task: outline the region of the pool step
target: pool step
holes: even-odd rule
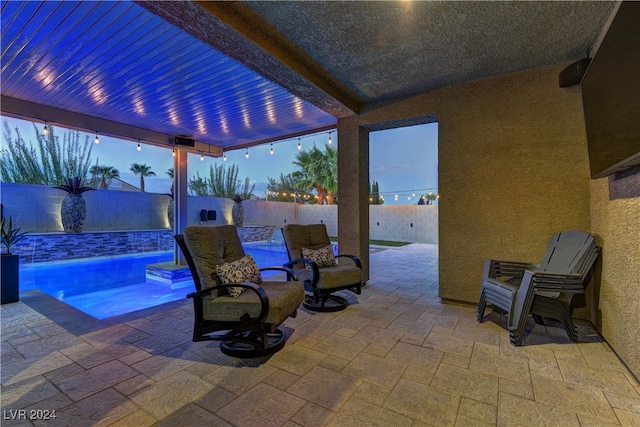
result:
[[[184,282],[192,280],[191,274],[187,265],[177,265],[171,261],[169,262],[164,262],[146,265],[146,282],[160,283],[169,285],[173,288],[184,286]]]

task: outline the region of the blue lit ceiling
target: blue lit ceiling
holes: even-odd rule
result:
[[[1,8],[2,48],[1,76],[3,96],[69,112],[82,114],[169,135],[189,135],[197,141],[228,148],[250,145],[255,142],[327,128],[336,125],[335,118],[270,81],[133,2],[5,1]],[[33,117],[43,121],[47,117]]]
[[[162,143],[162,137],[181,134],[227,150],[336,127],[337,120],[418,94],[470,81],[581,59],[594,48],[617,3],[612,1],[527,1],[486,2],[392,1],[313,2],[309,1],[178,1],[93,2],[2,0],[1,18],[2,44],[2,112],[47,121],[46,112],[66,113],[67,124],[107,133],[111,126],[124,137],[145,139],[144,129],[154,138],[147,141]]]

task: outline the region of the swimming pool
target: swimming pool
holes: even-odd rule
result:
[[[98,319],[103,319],[167,303],[185,298],[187,294],[194,290],[193,280],[171,285],[145,281],[145,265],[169,261],[173,260],[173,252],[169,251],[97,259],[77,260],[52,263],[31,264],[22,267],[20,271],[20,291],[37,289]],[[283,265],[288,259],[284,246],[262,243],[256,244],[252,243],[245,246],[245,251],[253,256],[260,267]]]

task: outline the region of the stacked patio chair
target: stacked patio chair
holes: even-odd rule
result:
[[[480,296],[477,308],[477,322],[483,321],[487,301],[508,314],[507,324],[511,344],[516,346],[524,344],[524,332],[528,315],[532,314],[537,323],[544,324],[544,318],[552,318],[561,322],[570,339],[575,342],[578,338],[577,332],[571,318],[571,300],[575,294],[584,293],[587,276],[598,255],[598,248],[592,235],[582,231],[566,231],[552,236],[542,261],[538,265],[524,262],[510,261],[486,260],[483,273]]]

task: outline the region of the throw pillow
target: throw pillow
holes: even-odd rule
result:
[[[335,266],[336,264],[335,258],[332,247],[333,246],[329,245],[318,249],[314,249],[302,247],[302,256],[304,259],[308,259],[315,262],[319,268]],[[305,268],[310,269],[311,267],[307,264],[305,264]]]
[[[259,268],[254,259],[250,254],[249,254],[240,259],[229,263],[220,264],[216,266],[216,272],[221,280],[222,284],[236,283],[241,282],[251,282],[257,284],[261,284],[262,280]],[[239,287],[228,287],[229,294],[235,298],[239,297],[247,288]]]

